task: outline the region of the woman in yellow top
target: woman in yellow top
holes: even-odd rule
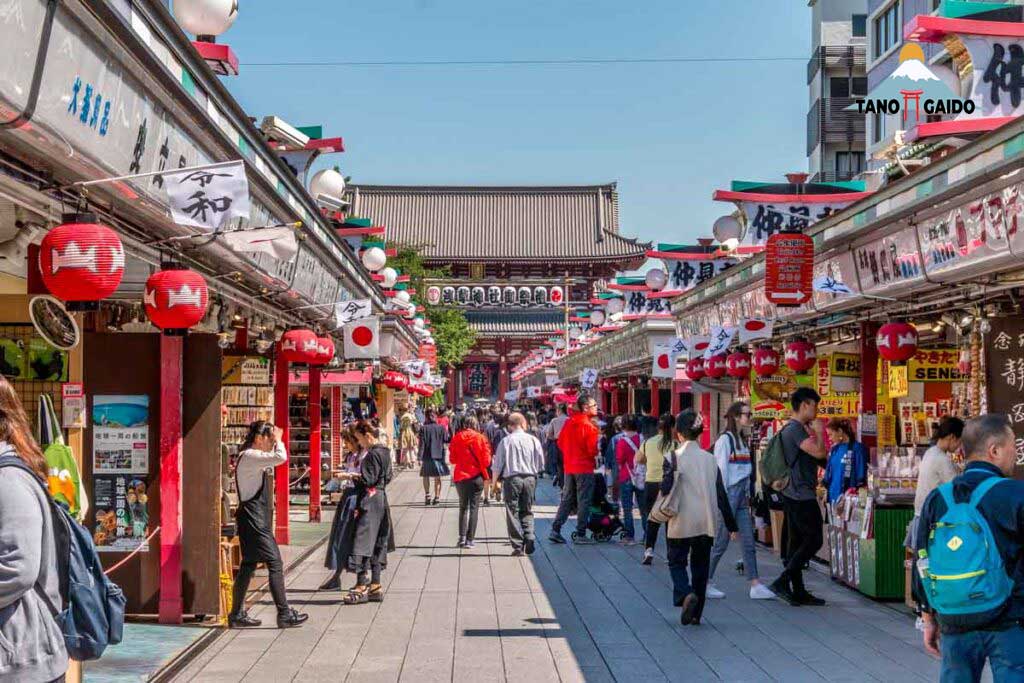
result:
[[[411,409],[407,409],[400,417],[399,436],[399,463],[402,468],[413,468],[416,462],[418,452],[419,442],[417,431],[417,421]]]
[[[658,424],[658,434],[646,439],[641,445],[636,455],[636,464],[646,466],[646,478],[641,515],[643,525],[645,529],[645,548],[642,564],[649,565],[653,562],[655,544],[661,524],[647,518],[657,498],[663,475],[663,469],[666,456],[678,447],[674,432],[675,419],[671,413],[661,415]]]

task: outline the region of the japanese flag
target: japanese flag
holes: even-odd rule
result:
[[[773,331],[774,320],[756,317],[748,318],[742,320],[739,327],[739,343],[745,344],[751,341],[759,339],[771,339]]]
[[[688,343],[689,355],[691,359],[703,356],[710,344],[710,337],[706,336],[693,336],[689,338]]]
[[[654,350],[651,376],[657,378],[674,378],[676,370],[676,355],[673,351],[671,344],[656,344]]]
[[[347,324],[344,328],[344,354],[346,359],[375,359],[379,357],[379,336],[379,316],[370,316]]]

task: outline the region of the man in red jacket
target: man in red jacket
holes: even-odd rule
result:
[[[562,453],[565,479],[560,503],[548,541],[563,544],[567,542],[561,534],[561,528],[568,518],[574,504],[577,511],[577,527],[574,544],[592,544],[596,542],[586,533],[590,515],[590,507],[595,485],[595,465],[598,452],[599,430],[595,423],[597,404],[593,398],[581,394],[576,403],[577,411],[564,426],[558,438],[558,446]]]

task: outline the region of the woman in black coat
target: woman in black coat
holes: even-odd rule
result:
[[[336,554],[340,565],[358,575],[356,584],[343,599],[346,604],[360,604],[370,601],[383,602],[383,589],[381,583],[381,571],[387,567],[387,553],[395,548],[393,531],[386,489],[393,476],[390,450],[378,442],[377,429],[365,420],[357,423],[353,430],[356,438],[366,454],[361,463],[359,475],[355,480],[356,501],[353,516],[355,521]]]
[[[438,504],[441,490],[441,477],[449,476],[449,469],[445,459],[444,446],[449,440],[448,430],[436,421],[436,411],[432,408],[428,408],[425,413],[425,423],[421,429],[419,436],[419,457],[421,464],[420,476],[422,477],[425,497],[425,505]],[[434,484],[434,493],[432,502],[430,496],[430,481],[432,477]]]

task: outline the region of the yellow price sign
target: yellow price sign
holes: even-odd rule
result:
[[[908,366],[896,366],[890,365],[888,379],[888,396],[891,398],[897,398],[909,395]]]

